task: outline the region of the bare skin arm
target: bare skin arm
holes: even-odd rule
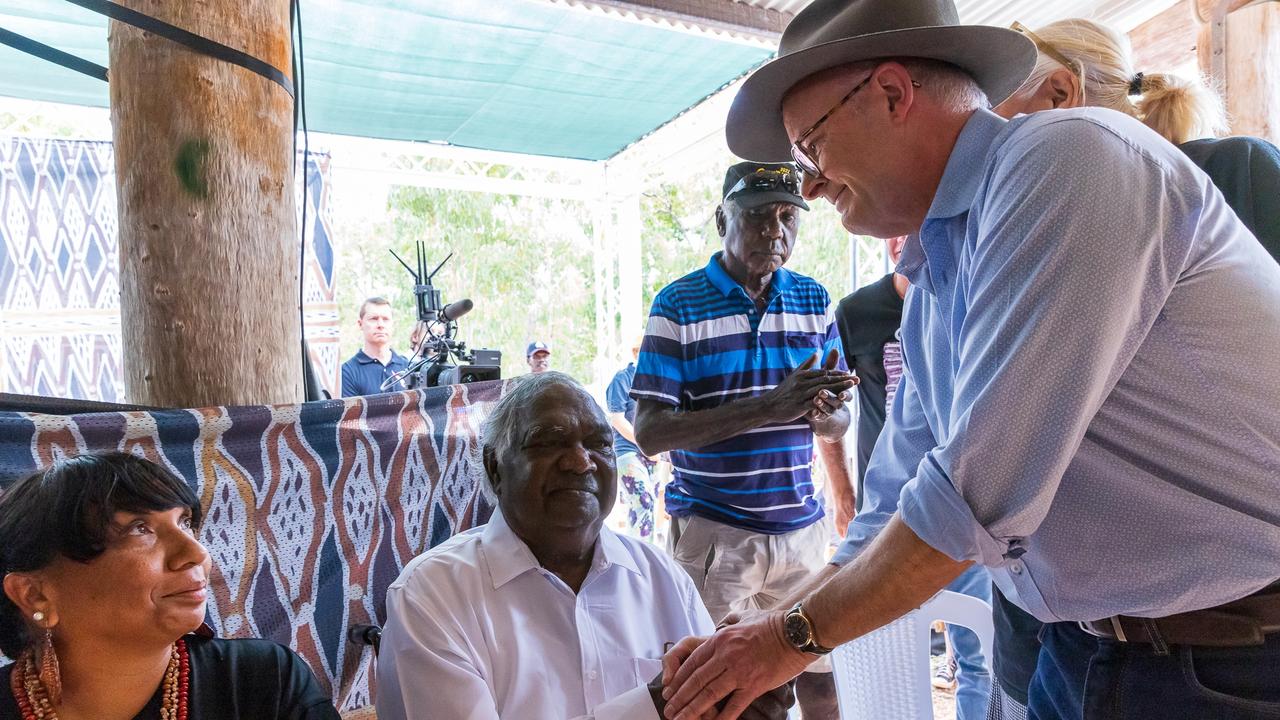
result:
[[[797,420],[814,410],[814,399],[823,389],[837,397],[854,386],[858,379],[849,373],[823,369],[813,369],[818,357],[816,353],[781,383],[762,395],[746,398],[705,410],[685,411],[651,400],[638,400],[635,427],[636,440],[642,451],[650,457],[669,450],[701,447],[726,439],[763,425]],[[841,407],[845,414],[847,427],[847,409]]]
[[[972,564],[953,560],[922,541],[897,514],[866,550],[854,562],[833,571],[821,586],[803,599],[804,608],[812,619],[818,644],[834,647],[883,626],[923,603]],[[669,719],[688,720],[713,707],[721,698],[730,698],[719,720],[733,720],[753,698],[804,670],[814,657],[795,649],[786,640],[782,630],[782,610],[759,614],[718,632],[705,642],[683,642],[663,666],[680,665],[664,691],[669,700],[663,716]]]
[[[845,536],[848,524],[853,518],[856,501],[843,435],[830,441],[820,441],[816,443],[817,452],[821,456],[826,473],[827,483],[831,490],[831,498],[834,506],[831,510],[837,531],[841,537]]]
[[[617,412],[609,412],[608,417],[611,426],[624,438],[631,442],[635,442],[635,433],[634,428],[630,422],[626,419],[625,413]]]

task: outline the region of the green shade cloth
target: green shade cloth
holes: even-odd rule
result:
[[[607,159],[769,58],[765,48],[539,0],[303,0],[306,99],[309,129],[321,132],[400,140],[443,141],[460,146],[518,153],[596,160]],[[0,27],[107,66],[106,18],[60,0],[0,0]],[[104,83],[0,46],[0,96],[106,107],[109,97]]]

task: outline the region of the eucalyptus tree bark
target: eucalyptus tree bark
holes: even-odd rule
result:
[[[112,20],[109,40],[111,113],[118,180],[122,329],[126,390],[130,402],[169,407],[297,402],[302,398],[301,337],[298,302],[299,246],[295,229],[291,96],[277,84],[245,69],[197,53],[168,40]],[[246,52],[288,72],[290,65],[289,1],[279,0],[123,0],[123,5]]]

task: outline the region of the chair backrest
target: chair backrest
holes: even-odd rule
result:
[[[936,620],[969,628],[978,636],[986,654],[990,657],[994,633],[991,607],[986,602],[972,597],[944,590],[917,609],[888,625],[837,648],[832,656],[841,720],[933,720],[930,674],[930,625]]]

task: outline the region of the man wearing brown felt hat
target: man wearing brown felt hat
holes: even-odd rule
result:
[[[988,110],[1019,88],[1036,62],[1035,45],[1016,31],[960,24],[952,0],[815,0],[784,31],[778,57],[745,81],[728,114],[729,149],[757,163],[793,160],[804,173],[803,197],[833,203],[850,233],[908,238],[896,271],[909,279],[901,331],[904,373],[892,412],[867,468],[864,504],[831,563],[772,610],[743,617],[711,637],[682,640],[665,659],[666,718],[735,718],[752,698],[794,676],[821,654],[898,619],[977,564],[985,567],[1003,597],[1048,624],[1029,694],[1031,718],[1051,720],[1280,716],[1280,529],[1280,460],[1280,363],[1258,361],[1280,347],[1280,271],[1203,175],[1177,149],[1130,117],[1095,108],[1048,111],[1006,122]]]

